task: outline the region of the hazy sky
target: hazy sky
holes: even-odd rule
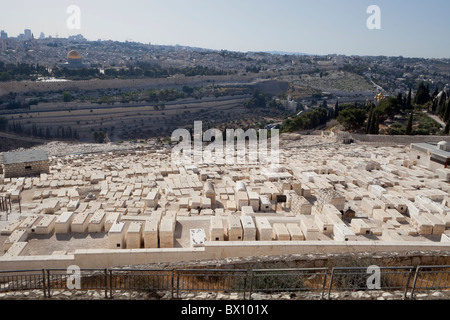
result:
[[[0,28],[6,31],[9,36],[16,36],[26,28],[30,28],[37,38],[42,31],[47,35],[63,37],[82,33],[88,40],[107,39],[122,41],[126,40],[157,44],[197,46],[204,48],[240,51],[276,51],[299,52],[314,54],[378,55],[414,57],[441,57],[450,58],[450,1],[446,0],[292,0],[118,0],[41,0],[37,1],[9,0],[0,0]],[[381,30],[369,30],[365,24],[370,15],[366,11],[371,4],[381,8]],[[66,22],[70,15],[66,11],[69,5],[77,5],[81,12],[81,30],[68,30]]]

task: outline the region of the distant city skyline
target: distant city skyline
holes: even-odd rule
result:
[[[444,0],[421,1],[353,0],[226,0],[156,0],[152,1],[138,0],[127,1],[44,0],[12,2],[3,5],[0,14],[0,30],[5,30],[9,37],[15,37],[30,28],[35,38],[39,38],[42,31],[47,36],[66,38],[71,35],[81,34],[89,40],[133,41],[163,45],[179,45],[218,50],[304,53],[324,55],[333,54],[378,56],[376,55],[434,58],[450,58],[450,43],[447,39],[450,32],[450,20],[448,16],[450,9],[450,1]],[[365,23],[371,15],[366,9],[373,4],[380,8],[381,29],[370,30]],[[69,29],[66,24],[71,15],[66,9],[73,5],[80,7],[80,29]]]

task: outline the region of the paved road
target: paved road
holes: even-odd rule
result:
[[[431,118],[441,125],[441,126],[445,128],[446,124],[445,122],[441,120],[438,116],[427,113],[429,112],[424,111],[424,114]]]
[[[37,138],[22,136],[14,134],[2,132],[0,132],[0,138],[6,138],[23,141],[29,142],[40,143],[46,143],[49,141],[47,140]]]

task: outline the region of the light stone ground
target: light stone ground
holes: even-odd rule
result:
[[[0,188],[0,194],[7,194],[14,190],[20,190],[22,213],[19,212],[18,202],[14,202],[13,211],[6,220],[4,213],[0,222],[1,231],[13,222],[31,215],[44,215],[45,206],[57,204],[54,215],[73,210],[77,215],[83,212],[93,213],[99,211],[120,213],[119,221],[128,223],[152,218],[159,215],[162,219],[170,214],[176,220],[173,247],[187,249],[190,245],[189,230],[203,228],[208,239],[211,215],[221,215],[225,224],[227,215],[242,215],[235,201],[247,201],[235,190],[237,181],[243,182],[247,191],[259,195],[266,195],[272,200],[270,211],[251,210],[249,214],[253,217],[266,217],[271,225],[291,223],[308,226],[303,232],[320,240],[334,240],[339,229],[356,240],[391,241],[395,239],[402,241],[440,242],[444,235],[449,235],[450,218],[448,203],[450,187],[447,180],[426,168],[414,164],[409,158],[409,146],[379,146],[358,144],[346,145],[340,144],[332,137],[287,135],[282,137],[280,144],[280,165],[274,169],[264,165],[241,165],[199,164],[192,166],[174,164],[171,160],[170,147],[158,147],[153,143],[134,145],[65,145],[61,143],[53,143],[40,147],[52,154],[50,173],[22,179],[5,179]],[[108,232],[104,230],[99,233],[72,233],[65,235],[38,235],[30,233],[27,240],[28,245],[22,255],[40,255],[51,254],[56,251],[72,252],[77,249],[108,248]],[[386,195],[396,197],[408,205],[411,212],[417,209],[420,219],[403,214],[399,223],[394,216],[374,214],[380,210],[384,212],[392,204]],[[326,214],[338,217],[336,231],[320,230],[316,235],[317,220],[313,216]],[[353,210],[353,219],[364,220],[371,229],[367,234],[356,234],[349,219],[341,219],[339,210],[347,214]],[[215,203],[204,195],[204,185],[208,181],[215,187]],[[157,207],[147,207],[146,196],[153,191],[159,195]],[[201,209],[190,208],[188,202],[199,198]],[[434,206],[423,206],[419,202],[421,196],[429,199]],[[275,199],[284,193],[287,197],[287,203],[276,203]],[[1,234],[0,239],[0,249],[4,249],[4,243],[9,235]],[[431,225],[430,229],[424,229],[425,220]],[[333,209],[330,214],[327,204],[331,204]],[[424,215],[430,218],[423,220]]]

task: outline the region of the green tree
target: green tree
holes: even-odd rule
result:
[[[439,101],[437,101],[436,114],[442,118],[443,118],[445,111],[447,104],[446,106],[448,96],[447,95],[444,90],[443,95]]]
[[[266,107],[268,101],[270,101],[270,97],[268,95],[261,93],[257,90],[255,90],[253,94],[253,95],[252,99],[243,104],[245,105],[244,106],[248,108],[262,108]]]
[[[406,135],[412,135],[413,131],[413,114],[415,113],[411,112],[409,117],[408,120],[406,128]]]
[[[431,100],[430,99],[429,86],[425,86],[424,82],[421,82],[418,89],[417,93],[414,100],[415,104],[420,105],[422,105],[426,103]]]
[[[440,88],[436,87],[432,95],[433,100],[439,93],[439,89]]]
[[[52,138],[51,137],[51,130],[48,126],[46,129],[46,132],[45,137],[48,139]]]
[[[444,122],[448,122],[450,119],[450,99],[449,102],[447,104],[442,118]]]
[[[102,131],[95,131],[93,135],[94,137],[94,141],[98,143],[104,143],[106,138],[106,134]]]
[[[398,93],[397,98],[397,102],[401,109],[403,109],[404,108],[403,97],[402,93]]]
[[[293,118],[289,118],[284,121],[282,127],[282,132],[291,132],[301,130],[306,130],[313,129],[318,126],[326,124],[329,119],[329,113],[328,109],[324,108],[318,108],[320,109],[310,110],[297,117]]]
[[[6,72],[1,72],[0,75],[0,82],[9,81],[13,78],[12,77],[10,73]]]
[[[187,86],[183,86],[182,91],[187,94],[189,95],[193,94],[193,93],[195,90],[195,88]]]
[[[337,121],[342,125],[343,125],[346,130],[357,130],[361,128],[366,120],[367,116],[366,114],[366,110],[357,108],[347,108],[341,111],[340,112]]]
[[[379,112],[380,116],[382,116],[386,118],[392,118],[393,116],[401,112],[401,106],[398,102],[397,98],[391,97],[387,98],[389,99],[385,99],[380,102],[377,108]]]
[[[374,106],[372,103],[371,105],[368,118],[366,129],[366,134],[369,134],[371,129],[374,113]]]
[[[335,119],[338,115],[339,109],[339,102],[337,99],[334,109],[334,115],[333,115]]]
[[[6,130],[8,126],[8,119],[2,116],[0,118],[0,131],[6,131]]]
[[[378,110],[374,108],[371,121],[369,125],[369,134],[378,134],[379,132],[380,115]]]
[[[73,100],[73,97],[71,93],[67,91],[66,91],[62,93],[63,98],[63,102],[69,102]]]
[[[410,87],[409,91],[406,101],[405,105],[405,109],[411,109],[412,107],[412,90]]]

